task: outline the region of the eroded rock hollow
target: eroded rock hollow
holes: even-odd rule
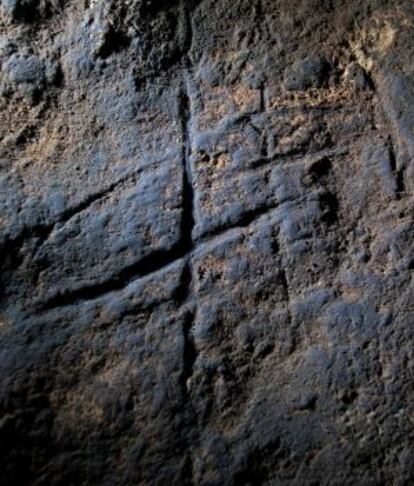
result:
[[[0,0],[0,294],[0,485],[408,485],[414,483],[414,310],[413,306],[414,44],[414,5],[412,1],[370,0]]]

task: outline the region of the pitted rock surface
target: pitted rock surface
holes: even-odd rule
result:
[[[413,279],[414,257],[414,6],[410,0],[176,0],[0,0],[0,484],[5,485],[385,485],[408,485],[414,482],[414,290]]]

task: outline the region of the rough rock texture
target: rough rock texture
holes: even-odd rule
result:
[[[0,244],[1,286],[0,334],[0,485],[383,485],[414,484],[414,287],[413,283],[414,97],[414,6],[411,0],[175,0],[0,0]]]

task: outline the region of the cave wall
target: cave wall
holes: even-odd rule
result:
[[[364,0],[152,0],[0,0],[0,476],[2,485],[140,484],[153,485],[403,485],[414,483],[413,322],[414,12],[412,1]]]

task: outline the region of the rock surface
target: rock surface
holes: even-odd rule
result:
[[[414,6],[410,0],[175,0],[0,0],[0,481],[2,485],[313,485],[406,485],[414,483],[414,327],[413,241],[414,138]]]

